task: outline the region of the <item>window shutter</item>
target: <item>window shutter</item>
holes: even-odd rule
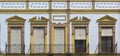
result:
[[[55,40],[54,43],[57,44],[64,44],[64,39],[65,35],[64,28],[55,28],[55,33],[54,31],[55,35],[55,39],[54,37]]]
[[[78,40],[82,39],[86,39],[86,35],[85,28],[75,28],[75,39]]]
[[[11,28],[11,53],[21,53],[21,28]]]
[[[34,28],[34,53],[40,53],[44,52],[44,28]]]
[[[102,36],[112,36],[112,28],[102,28]]]
[[[55,33],[54,40],[54,45],[55,43],[54,48],[54,52],[57,53],[64,53],[64,43],[65,33],[64,28],[55,28],[55,30],[54,35]]]

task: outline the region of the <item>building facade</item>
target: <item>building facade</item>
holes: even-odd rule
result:
[[[73,54],[107,54],[119,54],[120,52],[120,5],[120,1],[118,0],[71,0],[0,0],[0,18],[1,16],[0,23],[0,49],[1,53],[8,54],[51,54],[54,56],[54,54],[68,54],[68,56],[72,55]]]

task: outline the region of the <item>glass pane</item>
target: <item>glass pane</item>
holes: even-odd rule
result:
[[[86,51],[86,40],[75,40],[75,52],[78,53],[85,53]]]
[[[107,37],[107,52],[112,52],[112,44],[113,46],[112,41],[112,37]]]
[[[112,41],[112,37],[110,36],[106,36],[102,37],[102,52],[108,52],[106,53],[111,52],[112,52],[112,44],[113,46]]]
[[[106,38],[104,37],[102,37],[102,47],[105,48],[106,48]]]
[[[107,45],[108,47],[112,47],[112,39],[113,38],[109,37],[107,39]]]

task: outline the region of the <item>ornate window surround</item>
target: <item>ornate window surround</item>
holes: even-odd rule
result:
[[[21,53],[25,53],[24,49],[25,51],[24,44],[24,24],[26,20],[23,18],[16,15],[14,16],[13,16],[5,20],[8,22],[8,53],[10,53],[11,48],[10,50],[11,43],[10,45],[11,40],[10,42],[11,36],[11,28],[14,27],[20,27],[22,29],[21,36]]]
[[[69,50],[68,46],[69,48],[68,44],[69,46],[69,41],[68,34],[69,36],[68,31],[68,24],[64,23],[65,24],[62,24],[58,23],[60,24],[51,23],[50,26],[50,35],[51,33],[50,37],[51,36],[50,40],[49,40],[51,45],[49,46],[51,47],[50,50],[51,53],[54,53],[54,31],[57,26],[58,29],[58,27],[62,28],[60,27],[65,28],[65,38],[63,39],[65,39],[64,43],[65,41],[65,49],[64,53],[68,53],[69,52],[68,48]]]
[[[31,27],[30,26],[31,30],[31,34],[30,45],[31,45],[30,48],[30,52],[31,54],[34,53],[34,44],[33,46],[34,42],[33,39],[34,41],[34,27],[40,27],[44,28],[45,36],[44,34],[45,38],[45,48],[44,49],[46,54],[47,52],[47,48],[48,50],[47,45],[47,24],[49,20],[47,18],[43,17],[42,16],[39,20],[37,17],[34,17],[29,20]]]
[[[103,27],[108,28],[112,28],[113,32],[112,30],[113,38],[113,52],[114,54],[115,44],[115,24],[117,20],[114,18],[108,15],[106,15],[102,17],[97,20],[98,22],[99,30],[99,34],[98,38],[99,36],[98,40],[99,38],[98,47],[98,53],[102,53],[102,52],[101,48],[102,50],[101,43],[101,35],[102,37],[101,32],[102,28],[105,28]]]
[[[75,53],[75,48],[74,43],[75,45],[74,41],[75,43],[75,29],[76,27],[85,28],[86,30],[86,53],[89,53],[89,39],[88,35],[89,29],[88,31],[89,25],[88,27],[90,19],[88,19],[88,18],[83,16],[81,20],[79,19],[77,18],[79,17],[75,17],[69,21],[73,22],[72,23],[72,45],[73,43],[72,49],[72,53]]]

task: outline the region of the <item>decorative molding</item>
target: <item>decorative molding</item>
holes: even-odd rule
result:
[[[106,15],[97,20],[99,25],[98,24],[99,30],[99,36],[98,34],[99,40],[99,44],[98,53],[104,53],[106,52],[102,52],[102,39],[101,41],[102,35],[102,28],[112,28],[112,48],[113,46],[112,50],[115,50],[115,24],[117,20],[114,18],[108,15]],[[111,51],[113,52],[109,52],[111,53],[115,53],[115,51]]]
[[[22,12],[20,13],[25,12],[34,12],[32,11],[37,12],[50,12],[48,11],[57,12],[68,12],[66,11],[75,12],[81,12],[79,11],[84,12],[90,12],[88,11],[93,12],[120,12],[119,8],[120,10],[120,3],[118,2],[95,2],[97,1],[93,2],[96,4],[92,4],[92,2],[69,2],[69,4],[66,3],[68,2],[52,2],[51,1],[52,5],[49,5],[50,2],[0,2],[0,10],[1,8],[0,12],[5,12],[3,13],[8,12]],[[94,7],[95,7],[95,9],[91,8]],[[48,8],[51,7],[53,8]],[[8,10],[9,9],[11,10]],[[23,10],[20,10],[21,9]]]
[[[52,9],[67,9],[67,2],[52,2]]]
[[[29,20],[31,23],[32,24],[44,24],[42,25],[47,24],[48,20],[49,21],[48,19],[44,17],[38,18],[36,17],[34,17]]]
[[[31,39],[30,43],[31,47],[30,45],[30,54],[34,54],[34,44],[35,46],[33,39],[34,41],[34,35],[33,37],[34,33],[34,28],[37,27],[44,28],[44,37],[45,41],[44,44],[47,44],[47,22],[50,21],[46,18],[41,16],[42,17],[38,17],[36,16],[34,17],[30,19],[29,18],[31,32],[31,37],[30,41]],[[47,48],[46,50],[47,45],[45,45],[44,48],[44,52],[47,53]]]
[[[120,3],[118,2],[95,2],[95,9],[109,9],[107,10],[114,9],[120,9]]]
[[[84,16],[79,18],[78,16],[76,17],[75,17],[69,21],[72,22],[72,39],[73,37],[72,44],[74,45],[75,43],[74,44],[75,40],[75,28],[85,28],[86,34],[86,52],[84,53],[88,54],[89,52],[89,39],[88,34],[89,28],[88,30],[89,26],[88,27],[89,23],[90,19],[89,20],[86,16],[85,18]],[[75,49],[74,46],[73,47],[72,49],[73,53],[75,53]]]
[[[11,28],[14,27],[20,27],[21,29],[21,45],[20,43],[21,49],[21,53],[25,54],[23,53],[25,53],[24,50],[25,50],[24,47],[24,24],[26,20],[26,19],[23,18],[16,15],[14,16],[13,16],[5,20],[8,22],[8,53],[12,52],[10,51],[11,49]]]
[[[14,16],[13,16],[5,20],[9,23],[7,24],[15,24],[13,25],[20,24],[24,24],[26,20],[26,19],[23,18],[16,15]]]
[[[64,15],[53,15],[53,21],[66,21],[66,16]]]
[[[120,10],[115,10],[117,9],[113,10],[114,9],[106,10],[101,9],[103,10],[99,9],[95,10],[97,9],[94,10],[90,10],[86,9],[82,10],[76,10],[72,9],[71,11],[70,9],[70,13],[74,14],[75,12],[75,14],[84,13],[90,14],[93,13],[98,13],[96,14],[100,13],[101,15],[101,13],[106,14],[111,13],[109,14],[113,13],[111,14],[116,13],[120,13]],[[34,14],[38,13],[36,14],[45,13],[49,13],[51,11],[47,10],[43,9],[45,10],[41,9],[43,10],[13,10],[3,9],[5,10],[0,10],[0,13],[11,14],[11,13],[16,14],[16,13],[21,14],[25,13],[27,14],[30,13],[28,14],[33,14],[36,13]],[[52,13],[58,13],[56,14],[61,13],[66,13],[67,9],[65,10],[52,10]]]
[[[49,2],[29,2],[29,9],[49,9]]]
[[[101,17],[101,18],[96,21],[98,21],[100,25],[103,25],[108,24],[106,25],[111,24],[116,24],[114,23],[118,20],[108,15],[107,15],[103,17]]]
[[[77,17],[75,17],[69,21],[72,21],[72,25],[88,25],[90,20],[91,19],[87,19],[89,18],[83,16],[81,19]]]
[[[67,16],[66,14],[52,14],[52,23],[58,24],[62,24],[67,23],[67,19],[68,21]]]
[[[0,9],[13,9],[11,10],[16,9],[26,9],[26,3],[24,2],[0,2]]]
[[[70,9],[92,9],[92,2],[70,2]]]

